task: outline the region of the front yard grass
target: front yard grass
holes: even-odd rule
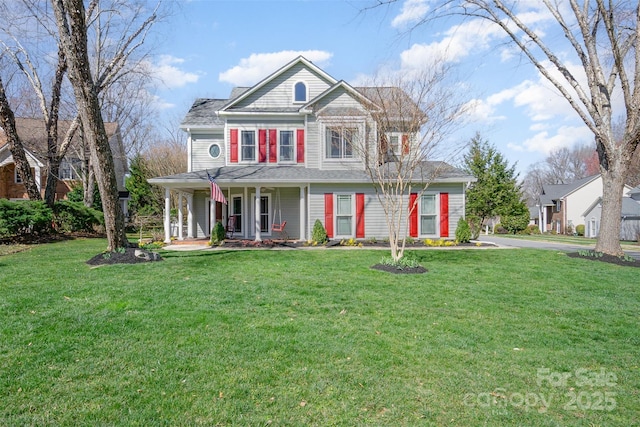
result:
[[[84,262],[104,249],[104,240],[76,240],[37,246],[25,252],[0,257],[0,425],[272,425],[595,426],[628,426],[640,424],[639,314],[640,298],[636,269],[571,258],[553,251],[519,250],[421,250],[412,253],[430,271],[422,275],[394,275],[368,269],[387,253],[373,250],[228,251],[162,252],[164,262],[91,268]]]

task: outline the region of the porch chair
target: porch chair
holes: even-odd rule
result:
[[[236,216],[234,215],[230,215],[227,220],[226,230],[227,238],[232,238],[235,230]]]

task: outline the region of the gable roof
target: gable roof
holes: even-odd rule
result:
[[[47,155],[47,136],[45,124],[43,119],[35,118],[23,118],[15,117],[16,129],[25,149],[39,159],[45,159]],[[58,142],[60,143],[64,140],[65,136],[73,121],[71,120],[58,120]],[[104,123],[108,138],[110,139],[119,132],[118,124],[114,122],[106,122]],[[79,132],[75,132],[71,145],[78,148],[81,143],[82,139]],[[0,126],[0,147],[8,146],[6,134]]]
[[[554,205],[555,201],[565,197],[600,177],[600,174],[595,174],[575,181],[568,184],[547,184],[542,186],[542,192],[540,196],[540,203],[542,206],[549,205]]]
[[[311,112],[310,107],[319,102],[326,97],[340,89],[344,90],[362,103],[369,103],[375,105],[373,101],[369,99],[359,91],[354,88],[346,82],[344,80],[340,80],[310,101],[299,109],[302,112]],[[334,111],[330,114],[341,114],[350,115],[351,111],[340,111],[338,112]],[[323,109],[315,112],[317,113]]]
[[[288,63],[253,86],[231,98],[227,104],[220,109],[220,111],[227,111],[237,104],[262,88],[266,85],[297,65],[302,64],[318,75],[327,80],[332,84],[334,84],[338,81],[307,59],[302,56],[299,56]],[[295,107],[295,111],[299,110]]]
[[[629,197],[623,197],[622,200],[621,218],[630,217],[640,217],[640,201],[637,201]],[[582,215],[584,217],[588,216],[591,211],[600,205],[602,201],[602,197],[598,197],[587,209]]]

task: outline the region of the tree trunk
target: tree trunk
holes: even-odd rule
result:
[[[101,113],[100,106],[95,85],[91,74],[87,51],[87,29],[85,19],[85,8],[82,0],[52,0],[61,41],[67,60],[69,78],[72,84],[85,136],[88,142],[95,174],[102,201],[107,239],[107,250],[111,251],[128,245],[125,233],[123,212],[120,206],[117,182],[112,154]]]
[[[596,251],[616,256],[624,256],[620,241],[622,200],[625,182],[624,181],[624,174],[619,172],[628,169],[622,164],[625,160],[615,159],[610,159],[606,166],[609,170],[602,169],[601,175],[603,182],[603,187],[602,204],[599,233],[595,249]]]
[[[15,118],[7,99],[2,80],[0,78],[0,125],[4,130],[13,159],[15,167],[19,172],[30,200],[41,200],[41,196],[35,181],[22,144],[16,129]]]
[[[52,207],[55,202],[56,186],[57,187],[59,172],[61,160],[56,154],[52,155],[48,155],[48,163],[46,183],[45,190],[45,196],[44,198],[45,202],[48,206]],[[56,146],[57,149],[57,143]]]

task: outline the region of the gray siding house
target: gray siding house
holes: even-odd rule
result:
[[[286,236],[293,239],[308,240],[315,220],[321,220],[330,238],[385,238],[388,234],[383,209],[366,168],[369,162],[376,162],[376,167],[388,166],[395,152],[413,150],[414,135],[400,128],[380,136],[370,112],[375,102],[371,98],[372,88],[355,88],[332,77],[303,57],[298,57],[251,88],[234,88],[229,99],[197,99],[180,126],[188,135],[188,173],[153,178],[148,181],[165,188],[165,241],[171,241],[171,226],[168,212],[171,192],[177,193],[180,206],[177,231],[178,239],[207,237],[217,221],[232,227],[234,237],[259,240]],[[416,238],[454,238],[458,219],[464,215],[465,189],[474,178],[443,162],[424,161],[415,176],[430,176],[429,180],[413,182],[411,194],[403,195],[407,205],[414,202],[416,207],[405,224],[409,234]],[[211,198],[210,175],[226,197],[227,205]],[[364,150],[355,149],[355,140],[363,141]],[[286,222],[283,233],[278,226]],[[389,93],[396,89],[384,88]]]

